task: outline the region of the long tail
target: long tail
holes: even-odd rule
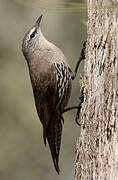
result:
[[[55,123],[52,121],[48,129],[47,136],[47,138],[49,145],[52,157],[54,165],[55,168],[58,174],[59,174],[60,171],[59,166],[59,156],[61,141],[62,130],[62,126],[63,116],[61,115],[56,119],[55,120],[56,122]]]

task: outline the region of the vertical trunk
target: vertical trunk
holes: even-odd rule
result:
[[[84,101],[82,105],[81,114],[81,134],[77,143],[75,178],[77,180],[118,180],[118,15],[117,0],[88,0],[88,36],[86,50],[86,57],[84,71],[84,78],[82,86],[84,87]]]

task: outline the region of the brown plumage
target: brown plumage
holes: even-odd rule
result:
[[[53,161],[56,170],[59,174],[59,164],[58,166],[59,158],[60,146],[61,142],[62,128],[63,116],[62,116],[64,108],[67,104],[70,96],[71,90],[71,79],[73,75],[73,73],[70,68],[68,64],[64,55],[60,49],[53,44],[46,40],[41,32],[40,25],[40,23],[42,16],[40,16],[33,28],[30,29],[26,35],[23,40],[22,49],[24,55],[26,59],[28,64],[31,81],[34,94],[35,102],[38,115],[43,126],[43,136],[45,145],[46,145],[46,141],[47,139],[50,148]]]

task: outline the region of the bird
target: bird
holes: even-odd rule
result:
[[[41,15],[35,23],[25,35],[22,42],[22,51],[27,63],[33,91],[36,108],[39,118],[43,127],[43,136],[45,147],[47,142],[48,142],[51,153],[52,158],[55,169],[59,175],[60,170],[59,165],[59,156],[61,143],[62,133],[62,127],[64,120],[63,114],[64,110],[68,103],[71,94],[72,84],[72,80],[74,76],[74,72],[71,69],[67,61],[67,59],[61,50],[55,45],[47,40],[44,36],[41,30],[41,20],[43,15]]]

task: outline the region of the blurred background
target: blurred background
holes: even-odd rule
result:
[[[87,14],[86,1],[72,0],[74,1],[66,0],[62,1],[58,0],[0,0],[0,180],[51,180],[73,180],[74,177],[76,141],[80,133],[80,129],[75,122],[76,110],[71,111],[64,114],[65,120],[63,128],[63,135],[60,156],[60,175],[57,175],[54,169],[49,148],[44,146],[42,135],[42,127],[40,122],[36,113],[31,85],[27,65],[21,51],[22,40],[25,34],[33,25],[39,16],[43,14],[43,19],[41,24],[42,30],[46,38],[61,48],[68,60],[70,66],[74,69],[82,47],[83,42],[86,40],[86,28]],[[83,62],[79,69],[77,78],[73,83],[73,90],[69,105],[77,105],[79,100],[79,77],[80,73],[83,74]]]

